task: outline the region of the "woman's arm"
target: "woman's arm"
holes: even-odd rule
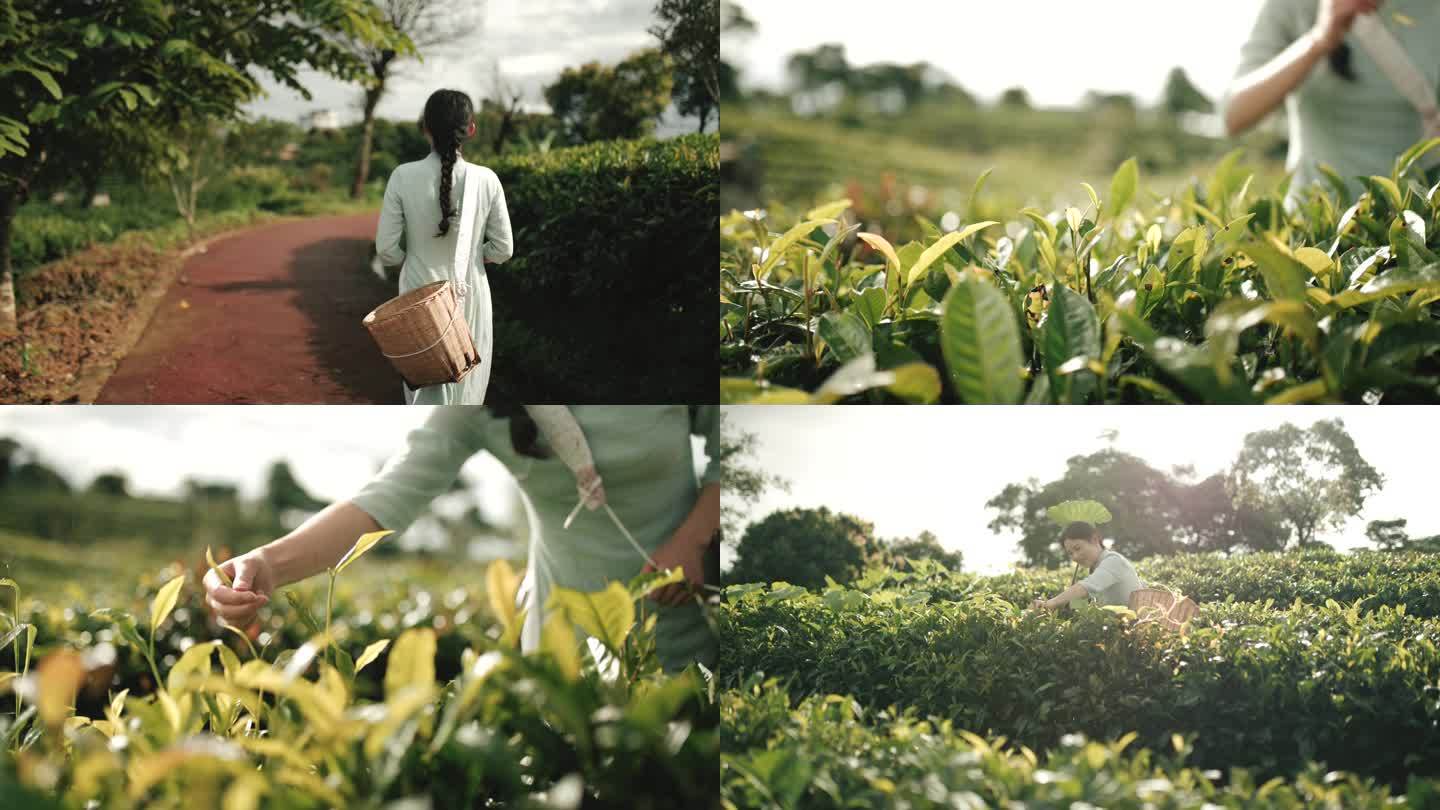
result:
[[[1319,8],[1315,25],[1262,65],[1236,78],[1227,93],[1227,101],[1224,105],[1224,121],[1227,134],[1233,136],[1246,131],[1283,103],[1284,99],[1304,81],[1316,64],[1341,44],[1358,14],[1374,12],[1382,0],[1319,0]],[[1274,35],[1267,28],[1266,15],[1268,8],[1262,10],[1262,17],[1251,40]]]
[[[380,525],[373,517],[349,501],[342,501],[330,505],[308,519],[293,531],[255,550],[265,559],[274,575],[276,588],[302,580],[333,567],[363,534],[380,530]]]
[[[700,589],[704,584],[704,554],[719,527],[720,497],[720,486],[718,482],[703,486],[692,509],[673,535],[651,556],[655,564],[646,563],[640,573],[683,567],[686,583],[667,586],[653,593],[650,597],[663,605],[677,605],[688,599],[691,591]]]
[[[506,262],[513,254],[513,238],[504,191],[497,178],[495,182],[495,190],[492,197],[485,229],[485,237],[482,247],[482,260],[487,263],[496,264]]]
[[[376,232],[375,245],[378,257],[384,266],[391,267],[404,265],[405,251],[399,247],[404,230],[404,219],[398,180],[396,172],[392,174],[386,186],[381,214]]]
[[[1089,592],[1081,583],[1075,583],[1057,596],[1042,602],[1040,606],[1048,610],[1056,610],[1074,601],[1087,597]]]

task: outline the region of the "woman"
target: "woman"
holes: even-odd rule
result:
[[[647,556],[643,557],[604,511],[578,511],[565,529],[577,500],[577,474],[556,456],[562,445],[537,427],[527,408],[510,411],[468,407],[437,408],[408,438],[407,446],[352,498],[327,507],[287,535],[220,565],[234,581],[234,588],[224,586],[212,570],[204,579],[209,605],[228,623],[244,627],[277,589],[333,567],[361,534],[382,529],[404,531],[434,498],[448,491],[465,462],[478,451],[488,451],[511,471],[521,488],[531,530],[527,569],[518,599],[527,612],[521,647],[530,651],[538,646],[544,606],[554,585],[593,593],[647,570],[683,567],[686,583],[664,587],[651,596],[660,606],[656,629],[658,657],[667,671],[677,671],[695,660],[713,669],[719,647],[693,594],[704,585],[705,559],[719,524],[719,407],[658,406],[573,406],[569,408],[593,455],[593,467],[603,481],[604,499]],[[690,435],[704,436],[710,464],[696,484]]]
[[[461,216],[471,221],[469,263],[463,282],[464,316],[479,356],[479,364],[459,382],[404,390],[406,404],[483,404],[490,374],[493,342],[490,294],[484,263],[499,264],[513,256],[511,228],[503,188],[493,170],[464,160],[460,152],[461,142],[476,133],[471,100],[463,92],[441,89],[432,94],[425,104],[422,128],[433,149],[425,159],[397,166],[387,184],[375,241],[378,258],[386,266],[403,265],[399,280],[400,293],[440,280],[454,280],[454,260]],[[469,183],[479,184],[475,210],[459,210]],[[407,247],[400,248],[402,234]]]
[[[1264,0],[1254,27],[1242,50],[1239,67],[1221,102],[1226,131],[1233,136],[1250,128],[1284,102],[1289,122],[1287,169],[1294,172],[1287,204],[1323,177],[1317,166],[1325,163],[1354,188],[1354,176],[1390,175],[1395,158],[1424,136],[1429,123],[1357,40],[1357,32],[1371,42],[1374,26],[1383,26],[1430,85],[1428,94],[1434,96],[1434,81],[1440,74],[1440,5],[1430,0],[1390,0],[1382,3],[1387,13],[1377,14],[1383,0]]]
[[[1049,600],[1036,599],[1032,604],[1033,608],[1055,611],[1077,600],[1088,597],[1099,605],[1111,605],[1128,606],[1131,593],[1144,587],[1130,562],[1116,551],[1104,549],[1099,529],[1089,523],[1077,521],[1068,524],[1062,534],[1062,545],[1072,561],[1089,569],[1090,575]]]

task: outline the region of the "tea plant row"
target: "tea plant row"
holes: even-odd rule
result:
[[[822,205],[800,216],[736,211],[721,218],[720,298],[721,398],[727,403],[871,401],[997,403],[1178,402],[1247,403],[1440,401],[1440,327],[1433,303],[1440,299],[1440,184],[1427,186],[1418,162],[1440,139],[1417,144],[1397,159],[1390,176],[1361,177],[1358,198],[1334,175],[1331,189],[1308,188],[1287,208],[1286,186],[1259,192],[1234,152],[1219,163],[1210,178],[1161,197],[1141,196],[1135,160],[1119,167],[1104,198],[1087,184],[1088,206],[1048,212],[1026,208],[1001,221],[919,222],[924,238],[898,245],[849,216],[849,199]],[[982,174],[972,196],[971,211],[986,179]]]

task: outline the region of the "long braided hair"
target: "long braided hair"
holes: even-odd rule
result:
[[[445,236],[455,215],[454,203],[452,199],[453,170],[461,142],[467,137],[468,129],[473,117],[473,105],[468,95],[458,90],[440,89],[431,94],[424,107],[423,119],[425,127],[433,139],[435,148],[441,159],[439,198],[442,216],[436,236]]]

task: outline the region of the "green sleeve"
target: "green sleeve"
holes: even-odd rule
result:
[[[712,483],[720,484],[720,410],[718,405],[693,406],[691,413],[691,434],[705,437],[705,448],[708,462],[700,482],[701,488]]]
[[[466,461],[484,447],[485,428],[492,417],[489,411],[479,407],[444,406],[435,408],[423,425],[409,433],[405,449],[391,459],[350,501],[372,517],[385,529],[404,531],[423,513],[433,499],[449,490]]]
[[[1302,23],[1306,15],[1297,3],[1309,3],[1311,24],[1313,24],[1314,0],[1263,0],[1250,33],[1241,49],[1239,58],[1233,77],[1237,79],[1266,64],[1301,36],[1309,27]],[[1230,102],[1231,90],[1227,88],[1218,105],[1222,113]]]

